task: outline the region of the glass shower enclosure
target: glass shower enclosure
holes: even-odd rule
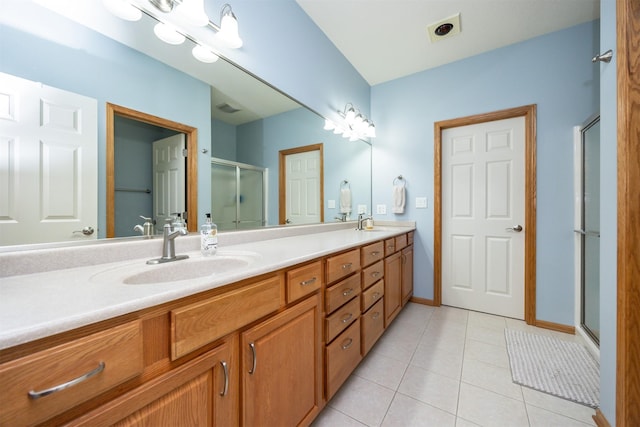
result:
[[[229,230],[252,229],[262,227],[267,224],[267,169],[222,159],[212,158],[211,163],[211,210],[213,220],[221,231]]]

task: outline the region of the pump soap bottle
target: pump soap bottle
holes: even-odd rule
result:
[[[207,212],[206,217],[206,221],[201,227],[201,251],[202,255],[207,256],[214,255],[217,250],[218,241],[217,232],[217,228],[216,224],[212,223],[211,214]]]

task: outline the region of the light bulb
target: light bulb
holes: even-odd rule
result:
[[[335,128],[335,124],[331,121],[327,119],[325,119],[324,130],[334,130]]]
[[[114,15],[122,19],[129,21],[137,21],[141,19],[142,15],[141,11],[126,0],[103,0],[104,6]]]
[[[230,11],[229,11],[223,15],[221,19],[220,29],[217,36],[226,45],[231,48],[240,48],[243,43],[239,36],[238,29],[238,23],[236,18],[234,14]]]
[[[367,129],[366,136],[371,138],[375,138],[376,136],[376,132],[375,125],[372,123],[371,122],[369,126]]]
[[[205,63],[212,63],[217,61],[220,58],[208,48],[198,44],[192,50],[192,55],[198,60]]]
[[[352,106],[347,112],[345,118],[346,121],[350,124],[352,124],[356,116],[355,110]]]
[[[182,3],[179,4],[176,10],[180,14],[188,21],[191,25],[200,27],[208,25],[209,19],[204,9],[204,0],[182,0]]]
[[[160,22],[154,26],[154,32],[158,38],[165,42],[169,44],[175,45],[179,45],[185,41],[185,36],[179,33],[171,26]]]

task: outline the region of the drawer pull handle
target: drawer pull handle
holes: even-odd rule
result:
[[[351,347],[353,343],[353,339],[349,338],[348,339],[344,341],[341,347],[344,351],[345,350]]]
[[[376,312],[372,314],[372,319],[374,320],[378,318],[379,316],[380,318],[380,312]]]
[[[32,390],[28,392],[29,399],[35,400],[40,398],[68,388],[80,383],[98,374],[104,370],[105,366],[105,362],[100,362],[98,366],[94,369],[81,376],[71,380],[65,383],[55,386],[51,388],[40,391],[34,391]]]
[[[353,288],[349,288],[344,291],[343,292],[343,296],[345,296],[345,297],[349,295],[353,292]]]
[[[378,292],[374,292],[372,295],[372,299],[376,300],[380,295],[380,293]]]
[[[371,276],[375,278],[376,277],[378,277],[381,273],[379,271],[375,271],[371,273]]]
[[[249,374],[253,375],[255,373],[256,369],[257,360],[256,353],[255,345],[252,341],[252,343],[249,343],[252,353],[252,367],[249,371]]]
[[[352,263],[347,263],[342,265],[342,269],[345,270],[350,269],[352,265]]]
[[[300,285],[303,286],[309,285],[317,281],[317,279],[318,278],[314,277],[313,278],[300,282]]]
[[[352,313],[347,313],[341,318],[341,322],[343,323],[347,323],[348,321],[352,319],[353,316]]]
[[[394,245],[389,245],[388,244],[387,249],[392,250],[394,249]]]
[[[225,361],[221,361],[220,363],[223,369],[224,377],[224,387],[222,392],[220,392],[220,396],[226,396],[228,392],[229,382],[229,375],[228,366],[226,362]]]
[[[371,256],[376,256],[381,252],[377,251],[372,251],[371,254]]]

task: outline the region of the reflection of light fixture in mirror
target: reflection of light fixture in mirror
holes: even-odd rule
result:
[[[198,44],[192,49],[193,56],[200,61],[206,63],[211,63],[215,62],[219,59],[218,55],[217,55],[208,48]]]
[[[375,126],[372,121],[368,119],[350,103],[347,103],[343,111],[338,111],[338,113],[345,121],[346,127],[342,127],[327,119],[325,119],[324,130],[332,130],[334,134],[342,134],[342,136],[352,141],[365,138],[375,138],[376,136]]]
[[[161,40],[169,44],[175,45],[179,45],[185,41],[185,36],[180,33],[173,28],[170,24],[159,22],[154,27],[154,32],[157,37]]]
[[[200,61],[209,63],[217,60],[218,56],[211,44],[215,45],[215,39],[219,41],[229,48],[240,48],[243,43],[238,33],[238,21],[229,4],[224,4],[220,14],[221,22],[219,26],[210,21],[204,9],[204,0],[148,0],[148,4],[141,0],[102,0],[106,7],[113,14],[123,19],[132,20],[138,20],[143,13],[159,22],[154,28],[154,34],[163,41],[170,44],[180,44],[187,38],[197,46],[192,49],[193,56]],[[190,31],[188,27],[204,27],[206,30],[198,35],[198,31]],[[215,32],[214,36],[207,42],[207,29]]]

